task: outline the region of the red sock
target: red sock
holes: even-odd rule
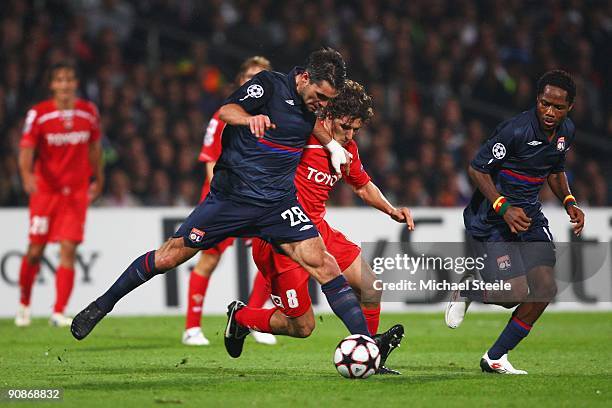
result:
[[[261,332],[270,333],[272,332],[270,321],[272,314],[278,309],[274,308],[267,309],[259,308],[253,308],[249,306],[245,306],[236,313],[236,321],[241,325]]]
[[[32,265],[29,263],[26,256],[23,256],[21,265],[19,277],[20,295],[20,303],[24,305],[29,306],[30,303],[31,293],[35,278],[39,270],[39,263]]]
[[[271,294],[270,282],[264,277],[261,271],[257,271],[254,281],[253,286],[248,302],[248,306],[252,308],[262,308],[266,302],[269,298]]]
[[[202,314],[203,302],[207,289],[209,281],[209,277],[199,275],[192,271],[190,275],[188,294],[188,303],[185,328],[187,329],[195,327],[200,327]]]
[[[65,308],[67,304],[73,288],[74,282],[74,269],[65,267],[59,266],[56,271],[56,302],[54,308],[54,313],[63,313]]]
[[[367,309],[362,307],[362,310],[365,317],[367,326],[369,331],[371,335],[375,335],[378,329],[380,320],[380,315],[381,309],[379,304],[378,307],[374,309]]]

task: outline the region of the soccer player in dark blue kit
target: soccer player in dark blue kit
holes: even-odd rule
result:
[[[471,301],[475,301],[515,308],[507,325],[491,348],[483,356],[479,365],[484,372],[509,374],[527,374],[526,371],[515,369],[508,360],[508,352],[516,347],[529,333],[533,325],[556,295],[556,285],[554,277],[555,254],[553,240],[538,197],[542,185],[546,182],[565,208],[576,235],[580,234],[584,225],[584,214],[571,194],[564,168],[565,156],[575,137],[575,126],[567,116],[572,109],[576,91],[575,83],[569,74],[559,69],[544,74],[538,81],[536,107],[520,114],[500,124],[472,161],[469,173],[477,188],[470,203],[464,211],[464,221],[470,242],[477,256],[485,256],[485,267],[480,273],[484,282],[509,282],[512,289],[491,291],[473,287],[454,292],[446,308],[445,319],[448,326],[454,329],[461,324]],[[461,280],[469,285],[474,276],[467,275]]]
[[[220,119],[227,123],[222,136],[222,153],[216,165],[210,193],[205,201],[196,207],[173,236],[158,249],[142,255],[133,262],[107,291],[73,318],[71,332],[76,339],[84,339],[120,299],[155,275],[163,273],[185,262],[201,250],[209,248],[230,236],[259,237],[269,242],[304,267],[321,285],[331,307],[351,333],[369,335],[359,301],[343,276],[334,258],[327,252],[316,228],[305,214],[297,200],[294,182],[294,176],[304,146],[316,123],[315,112],[327,104],[344,84],[346,73],[345,62],[336,50],[323,49],[311,53],[306,68],[297,67],[287,74],[263,71],[242,86],[228,98],[220,110]],[[225,341],[229,354],[236,357],[241,353],[244,340],[249,331],[235,323],[234,313],[245,305],[241,302],[233,302],[228,308],[228,327],[225,334]],[[330,151],[337,172],[347,161],[346,151],[325,132],[314,128],[315,135]],[[404,328],[396,326],[378,338],[383,350],[392,350],[401,340]]]

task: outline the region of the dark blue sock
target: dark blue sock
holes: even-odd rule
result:
[[[110,312],[118,301],[130,292],[159,273],[155,268],[155,251],[151,251],[142,255],[133,261],[130,265],[120,276],[110,288],[100,297],[95,301],[99,308],[106,313]]]
[[[321,288],[327,299],[330,306],[334,312],[343,322],[351,334],[362,334],[367,336],[371,336],[368,330],[366,321],[358,300],[355,294],[342,274],[332,280],[322,285]]]
[[[532,327],[532,326],[522,321],[513,315],[512,317],[492,347],[488,350],[488,355],[490,359],[497,360],[509,351],[515,348],[518,343],[528,335]]]

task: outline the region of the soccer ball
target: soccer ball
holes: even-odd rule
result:
[[[364,335],[355,334],[347,337],[340,342],[337,347],[334,354],[334,364],[337,370],[343,377],[353,379],[363,379],[367,378],[376,372],[379,367],[381,358],[379,349],[374,340]]]

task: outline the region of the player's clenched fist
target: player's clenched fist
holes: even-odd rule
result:
[[[531,224],[531,219],[525,213],[522,208],[509,206],[503,217],[505,221],[509,226],[512,233],[524,232],[528,230]]]
[[[411,212],[409,208],[403,207],[395,208],[389,215],[395,222],[406,223],[409,231],[413,231],[415,227],[414,221]]]
[[[263,137],[266,130],[269,129],[273,129],[277,127],[272,123],[270,119],[267,115],[259,114],[261,115],[257,115],[249,117],[247,121],[251,131],[255,136],[259,138]]]
[[[583,211],[579,207],[575,205],[569,205],[567,208],[567,212],[570,217],[570,221],[573,225],[573,229],[576,236],[580,235],[584,227],[585,219],[585,215]]]

